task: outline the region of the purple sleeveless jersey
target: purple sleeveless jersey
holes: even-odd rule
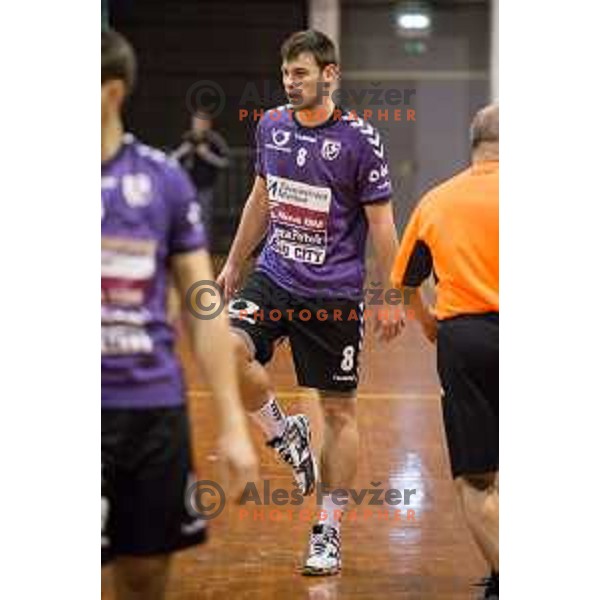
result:
[[[291,293],[310,298],[342,297],[359,298],[363,287],[365,272],[365,248],[368,227],[363,205],[392,199],[392,187],[381,137],[371,124],[345,111],[337,110],[329,121],[317,127],[302,127],[288,105],[265,112],[258,125],[256,135],[256,173],[266,179],[270,205],[270,222],[265,245],[255,267]]]
[[[174,406],[184,403],[182,375],[174,353],[174,335],[166,319],[167,263],[172,254],[197,250],[206,245],[194,188],[180,166],[161,152],[140,143],[128,134],[117,154],[102,166],[102,265],[101,272],[102,408],[148,408]]]

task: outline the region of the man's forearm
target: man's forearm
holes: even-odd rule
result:
[[[209,386],[213,393],[222,433],[230,432],[245,421],[240,399],[231,339],[226,309],[216,316],[196,298],[194,314],[188,309],[182,312],[189,335],[194,356],[197,360]],[[185,297],[198,281],[211,280],[213,275],[209,257],[205,250],[173,255],[171,265],[177,288],[181,297]],[[200,313],[200,319],[195,313]]]
[[[395,229],[392,224],[388,227],[383,227],[373,231],[373,242],[376,258],[376,267],[381,281],[385,291],[391,288],[390,275],[392,271],[395,257],[397,250],[397,242]]]
[[[194,151],[194,146],[188,141],[184,141],[178,148],[171,153],[170,157],[178,161],[182,159],[185,156],[189,154]]]
[[[394,221],[392,203],[390,202],[385,203],[370,205],[366,207],[366,214],[368,222],[370,235],[372,240],[376,258],[376,268],[382,285],[386,290],[390,287],[390,278],[398,246],[397,235]]]
[[[201,370],[213,394],[222,432],[230,431],[246,422],[240,399],[232,348],[226,313],[223,312],[214,319],[198,320],[191,315],[187,315],[192,335],[192,342],[194,354],[200,364]]]

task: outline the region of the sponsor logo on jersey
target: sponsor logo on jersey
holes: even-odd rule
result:
[[[121,306],[138,306],[142,305],[147,290],[156,271],[156,242],[152,240],[136,240],[107,236],[103,236],[101,251],[101,287],[103,304],[115,304]]]
[[[315,186],[281,177],[271,175],[267,175],[267,187],[269,198],[272,201],[285,203],[312,210],[319,211],[329,212],[331,201],[331,188],[320,186]]]
[[[327,227],[331,205],[331,189],[327,187],[315,186],[284,178],[268,175],[267,180],[268,194],[271,205],[272,234],[269,240],[270,248],[288,260],[318,265],[325,263],[327,248]]]
[[[310,136],[302,134],[295,133],[294,136],[296,140],[312,143],[316,143],[318,138]]]
[[[379,180],[387,178],[389,170],[388,166],[386,164],[382,164],[379,169],[372,169],[369,174],[368,178],[369,182],[374,183],[379,181]]]
[[[274,129],[272,132],[272,139],[274,144],[279,147],[287,145],[289,141],[291,136],[291,132],[286,130]]]
[[[150,203],[152,194],[151,178],[143,172],[138,174],[125,174],[122,178],[122,192],[126,202],[131,208],[138,208],[146,206]]]
[[[103,236],[101,251],[101,314],[102,318],[101,335],[101,353],[106,356],[115,355],[148,354],[154,352],[154,343],[145,326],[151,318],[149,312],[142,307],[147,292],[156,271],[156,252],[157,246],[155,240],[138,240],[108,236]]]
[[[341,142],[335,140],[325,139],[322,146],[321,150],[321,154],[324,159],[331,161],[336,159],[339,155],[341,148]]]

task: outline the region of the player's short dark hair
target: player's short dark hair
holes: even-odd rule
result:
[[[317,30],[309,29],[310,30],[299,31],[293,34],[285,40],[281,47],[281,56],[283,61],[291,61],[298,57],[301,53],[308,52],[314,56],[316,62],[321,70],[330,64],[339,65],[335,46],[329,37]]]
[[[137,64],[135,53],[131,45],[124,36],[111,29],[106,29],[102,31],[101,54],[101,70],[102,84],[110,80],[122,80],[125,84],[128,93],[132,91],[136,80]]]

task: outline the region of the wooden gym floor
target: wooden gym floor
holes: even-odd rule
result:
[[[385,489],[417,489],[410,506],[415,512],[414,522],[389,520],[365,514],[366,506],[355,507],[356,521],[342,523],[343,574],[327,578],[306,578],[295,572],[304,557],[310,524],[299,519],[300,508],[314,510],[314,497],[295,509],[292,521],[286,513],[278,522],[270,521],[266,508],[262,522],[251,506],[248,517],[241,520],[238,507],[227,505],[222,514],[210,524],[210,539],[205,545],[176,555],[167,596],[168,600],[224,599],[281,600],[295,599],[326,600],[403,598],[408,600],[463,599],[477,598],[477,589],[471,586],[487,569],[468,533],[456,504],[449,472],[441,419],[434,352],[411,322],[401,337],[389,345],[378,345],[371,330],[367,333],[362,362],[362,380],[359,391],[360,460],[356,488],[373,488],[373,481]],[[203,386],[186,348],[181,348],[189,384],[195,456],[202,478],[224,482],[223,469],[215,455],[216,442],[214,412],[210,408],[210,397]],[[315,448],[321,444],[322,423],[317,400],[310,391],[297,389],[288,348],[280,347],[270,368],[283,406],[290,412],[304,412],[311,417]],[[261,458],[260,478],[270,480],[271,488],[293,489],[289,470],[276,461],[253,426],[252,433]],[[104,585],[103,600],[112,600],[108,585]],[[110,584],[110,572],[106,572],[103,583]],[[262,480],[257,484],[262,496]]]

